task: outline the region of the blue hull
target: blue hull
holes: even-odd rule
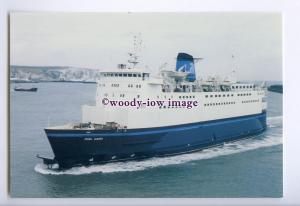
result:
[[[266,129],[266,112],[260,114],[203,122],[181,125],[165,127],[141,129],[129,129],[125,132],[94,130],[65,130],[45,129],[48,138],[55,156],[55,160],[59,165],[60,168],[68,168],[77,165],[86,165],[98,163],[104,163],[114,161],[122,161],[132,159],[138,159],[159,156],[173,155],[181,153],[187,153],[207,147],[223,143],[223,142],[232,141],[258,134],[262,132]]]

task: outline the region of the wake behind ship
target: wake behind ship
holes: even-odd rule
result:
[[[113,71],[101,72],[101,76],[97,84],[96,105],[83,105],[82,110],[82,123],[72,124],[46,128],[45,131],[55,156],[54,160],[42,157],[47,165],[58,164],[60,169],[67,168],[78,165],[86,165],[111,162],[180,154],[191,152],[222,143],[252,136],[263,132],[266,128],[266,113],[265,88],[251,83],[240,83],[234,80],[211,78],[204,80],[196,80],[195,63],[198,59],[186,53],[178,53],[175,71],[161,69],[159,76],[154,76],[150,73],[137,67],[137,57],[134,53],[130,53],[130,66],[119,64],[117,69]],[[154,102],[163,104],[150,105]]]

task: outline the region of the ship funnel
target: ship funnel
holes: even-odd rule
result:
[[[187,80],[190,82],[194,82],[196,79],[195,71],[194,60],[193,56],[190,55],[186,53],[178,53],[177,58],[176,67],[176,71],[186,72],[190,74],[187,75]]]

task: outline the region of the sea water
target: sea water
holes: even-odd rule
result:
[[[225,144],[220,146],[203,150],[199,152],[168,157],[152,158],[140,161],[132,161],[89,166],[76,167],[63,171],[54,171],[47,168],[40,159],[36,159],[36,154],[48,157],[54,157],[43,129],[48,126],[52,126],[74,122],[81,122],[81,105],[95,103],[96,84],[68,83],[27,83],[25,84],[11,84],[10,99],[10,193],[11,197],[282,197],[282,94],[268,92],[268,116],[267,120],[268,128],[266,132],[253,138]],[[15,85],[23,87],[38,87],[38,92],[16,92],[12,90]]]

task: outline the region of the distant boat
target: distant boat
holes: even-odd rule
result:
[[[34,88],[25,88],[15,87],[14,90],[17,91],[21,91],[32,92],[36,92],[38,88],[32,87]]]
[[[283,93],[283,86],[281,85],[272,85],[268,87],[268,91],[280,93]]]

